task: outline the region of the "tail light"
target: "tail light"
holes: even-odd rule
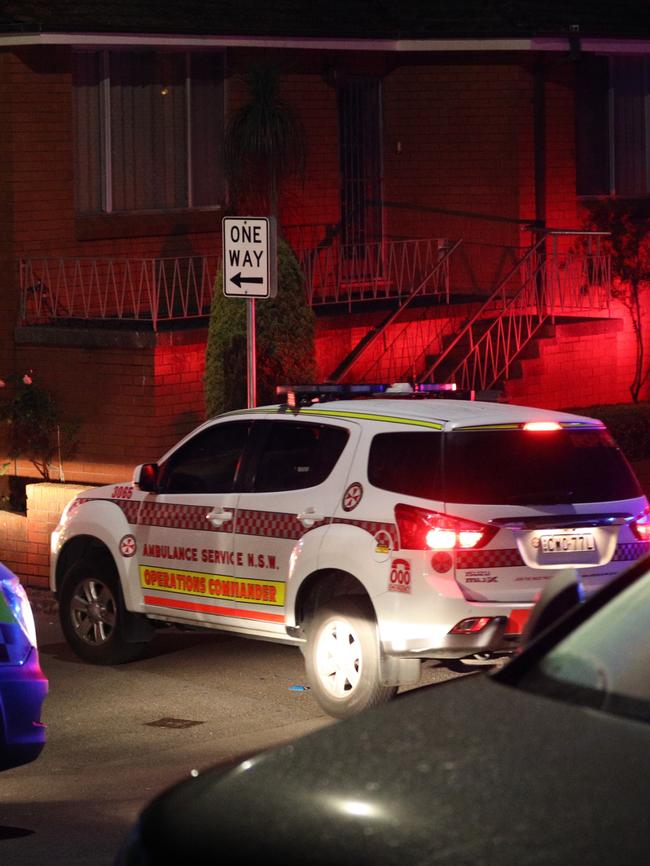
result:
[[[630,527],[636,538],[643,541],[650,541],[650,506],[648,506],[630,522]]]
[[[399,531],[401,547],[406,549],[427,550],[449,550],[478,548],[484,546],[499,531],[496,527],[405,504],[398,504],[394,510]]]

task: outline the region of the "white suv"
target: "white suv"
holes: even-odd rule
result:
[[[315,698],[327,713],[341,718],[393,697],[398,686],[418,682],[422,658],[450,659],[513,651],[536,596],[557,570],[575,568],[586,591],[593,591],[650,549],[649,505],[627,461],[599,421],[563,412],[468,400],[391,397],[324,400],[299,389],[297,402],[230,413],[208,420],[169,451],[159,463],[137,467],[133,482],[87,490],[68,505],[52,538],[51,587],[58,597],[63,632],[78,656],[101,665],[133,660],[161,622],[196,626],[299,645],[304,653],[308,678]]]

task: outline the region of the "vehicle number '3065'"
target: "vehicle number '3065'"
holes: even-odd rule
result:
[[[132,498],[133,492],[132,486],[128,485],[115,486],[112,493],[112,499],[128,499]]]

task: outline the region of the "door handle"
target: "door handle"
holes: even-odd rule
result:
[[[233,513],[231,510],[220,508],[211,511],[206,514],[206,519],[216,527],[220,527],[225,523],[232,519]]]
[[[323,520],[324,516],[316,512],[315,508],[309,507],[297,515],[297,519],[307,528],[312,527],[314,524]]]

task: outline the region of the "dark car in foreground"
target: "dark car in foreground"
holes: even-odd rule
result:
[[[416,864],[496,864],[500,866],[590,864],[637,864],[650,862],[650,560],[645,558],[585,602],[572,607],[530,641],[527,648],[494,674],[477,674],[408,692],[391,702],[286,745],[229,766],[211,769],[183,782],[158,797],[145,810],[117,862],[122,866],[237,864],[412,866]]]
[[[40,722],[42,705],[47,693],[48,683],[40,667],[37,648],[35,624],[29,600],[17,576],[0,563],[0,771],[34,761],[42,751],[45,741],[45,726]]]

